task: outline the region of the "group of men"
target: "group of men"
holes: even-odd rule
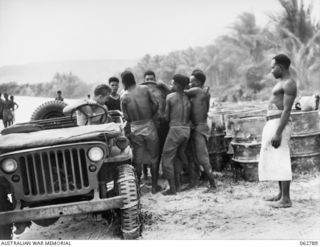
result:
[[[169,184],[169,189],[161,193],[165,195],[173,195],[181,190],[181,174],[183,169],[187,172],[190,178],[190,184],[183,189],[190,189],[196,187],[199,183],[200,169],[204,172],[209,181],[208,193],[216,188],[214,176],[210,162],[207,147],[207,142],[209,135],[209,127],[207,123],[207,115],[209,108],[210,95],[204,87],[206,77],[202,70],[195,69],[189,77],[179,74],[174,75],[172,79],[173,88],[169,88],[163,83],[157,83],[154,71],[147,71],[144,75],[144,82],[137,85],[133,72],[125,71],[120,75],[124,90],[121,96],[117,93],[119,86],[119,79],[115,77],[109,78],[109,85],[103,84],[98,86],[94,92],[94,102],[103,105],[110,110],[121,110],[127,122],[127,129],[126,133],[131,143],[133,151],[133,161],[139,180],[139,182],[145,165],[149,165],[151,169],[152,185],[152,193],[156,193],[163,189],[158,185],[159,167],[160,161],[162,161],[163,173]],[[290,183],[292,179],[289,144],[290,134],[290,113],[297,94],[296,82],[292,79],[289,70],[291,60],[285,55],[281,54],[272,58],[271,71],[274,77],[279,80],[273,89],[268,111],[267,122],[262,134],[262,143],[259,164],[259,177],[261,181],[268,180],[279,181],[279,195],[265,200],[274,202],[274,207],[291,207],[292,203],[290,199]],[[65,109],[70,111],[70,106]]]
[[[212,168],[210,162],[206,143],[209,136],[209,128],[207,124],[207,115],[209,108],[210,95],[204,88],[206,77],[204,73],[200,70],[194,70],[190,77],[179,74],[174,75],[172,80],[173,86],[170,90],[165,85],[156,82],[155,74],[151,71],[147,71],[144,76],[145,82],[141,84],[137,85],[133,74],[127,70],[121,74],[122,82],[125,90],[121,98],[121,108],[125,118],[130,124],[130,128],[131,132],[129,138],[131,141],[133,149],[133,161],[138,177],[141,177],[143,164],[147,164],[151,166],[152,193],[156,193],[162,189],[158,184],[159,164],[162,159],[163,173],[169,184],[169,189],[163,192],[164,195],[173,195],[181,190],[181,177],[183,168],[187,171],[190,177],[190,184],[184,189],[190,189],[198,185],[200,171],[200,167],[203,167],[209,181],[209,191],[216,189]],[[193,155],[186,155],[191,152]]]
[[[3,123],[3,124],[5,128],[10,126],[14,123],[15,119],[15,110],[19,108],[18,104],[14,101],[14,97],[12,94],[9,98],[9,95],[6,93],[3,94],[4,98],[4,100],[2,99],[2,95],[0,92],[0,119],[2,119]]]
[[[164,195],[176,194],[181,188],[181,177],[183,169],[190,175],[190,184],[184,189],[191,189],[199,184],[200,174],[200,167],[202,167],[209,181],[209,192],[216,187],[206,144],[209,136],[209,127],[207,123],[207,115],[209,108],[210,95],[204,87],[206,76],[201,70],[194,70],[190,77],[179,74],[174,75],[172,81],[174,87],[170,88],[165,84],[156,82],[156,77],[154,71],[147,71],[144,75],[144,82],[137,84],[133,73],[129,71],[125,71],[120,75],[124,90],[120,97],[118,93],[120,80],[115,77],[109,78],[108,84],[98,85],[94,91],[94,99],[87,99],[64,108],[64,113],[69,113],[75,109],[85,108],[77,112],[77,120],[79,125],[90,124],[96,124],[108,122],[107,118],[103,119],[100,115],[103,111],[101,105],[108,110],[121,110],[127,123],[126,134],[130,141],[133,152],[133,162],[140,182],[143,170],[146,177],[148,166],[151,171],[152,193],[156,193],[163,189],[158,184],[160,162],[162,162],[163,173],[169,184],[169,190],[163,191]],[[88,119],[84,113],[95,111],[95,117]]]

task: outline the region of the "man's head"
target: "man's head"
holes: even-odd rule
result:
[[[284,54],[280,54],[274,57],[273,58],[271,64],[271,72],[276,79],[281,78],[282,78],[284,73],[288,72],[291,62],[289,58],[285,55]]]
[[[125,89],[127,89],[131,87],[132,86],[136,85],[136,83],[133,73],[129,71],[125,71],[121,73],[121,75],[122,83]]]
[[[14,101],[12,100],[14,100],[14,96],[12,94],[10,97],[10,100]]]
[[[112,90],[112,93],[116,94],[119,88],[119,79],[116,77],[110,77],[108,81],[110,86]]]
[[[94,91],[94,99],[97,103],[102,104],[104,104],[106,102],[107,98],[111,93],[112,90],[111,89],[108,85],[104,84],[101,84],[97,86]]]
[[[149,70],[145,72],[144,75],[144,81],[145,83],[150,82],[156,82],[156,78],[155,73],[151,70]]]
[[[60,97],[62,92],[60,90],[59,89],[57,92],[57,93]]]
[[[192,72],[190,77],[190,81],[191,87],[203,87],[204,84],[206,80],[206,77],[203,71],[198,69],[197,69],[193,71]]]
[[[173,76],[173,81],[174,89],[178,91],[183,91],[185,88],[189,83],[189,78],[186,76],[179,74],[177,74]]]

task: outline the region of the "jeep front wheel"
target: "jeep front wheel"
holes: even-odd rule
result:
[[[6,191],[3,187],[4,186],[0,186],[0,212],[2,212],[12,210],[12,205],[8,199],[8,197]],[[6,225],[0,225],[0,239],[3,240],[11,240],[12,238],[12,232],[13,224],[10,224]]]
[[[121,228],[122,235],[124,239],[135,239],[139,237],[141,232],[140,219],[140,202],[139,193],[136,176],[135,175],[134,168],[130,165],[122,165],[118,167],[118,177],[116,182],[117,184],[117,193],[125,198],[124,203],[122,208],[120,208]]]

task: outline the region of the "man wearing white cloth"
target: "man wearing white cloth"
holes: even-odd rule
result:
[[[263,130],[259,164],[259,181],[279,181],[279,194],[273,197],[265,198],[266,201],[273,201],[272,207],[282,208],[291,207],[292,203],[290,199],[290,184],[292,177],[289,142],[291,133],[291,126],[290,117],[291,109],[297,94],[297,89],[296,82],[290,77],[289,69],[291,61],[286,55],[281,54],[276,56],[272,59],[271,72],[275,78],[279,80],[273,89],[267,115],[267,122]]]

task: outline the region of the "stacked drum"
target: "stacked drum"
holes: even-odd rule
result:
[[[211,110],[208,115],[208,123],[211,127],[211,135],[209,139],[208,145],[208,149],[210,157],[210,161],[213,169],[217,171],[221,171],[225,167],[228,162],[230,158],[228,155],[233,154],[231,142],[235,135],[234,128],[233,124],[235,124],[233,120],[245,117],[264,115],[266,114],[266,111],[257,108],[245,106],[233,106],[233,108],[229,107],[220,108],[216,108]]]
[[[208,122],[209,126],[211,126],[211,133],[207,144],[209,155],[211,165],[214,171],[221,171],[224,167],[225,163],[226,151],[227,151],[224,138],[225,136],[224,129],[223,116],[222,114],[214,113],[211,112],[209,115]]]
[[[233,119],[233,126],[234,136],[231,142],[231,145],[233,149],[233,156],[234,166],[240,169],[240,173],[243,178],[248,181],[254,181],[258,180],[258,164],[261,145],[262,130],[266,122],[265,116],[257,116],[255,117],[249,117]],[[262,112],[261,114],[266,114]]]
[[[291,113],[292,129],[292,133],[290,141],[290,149],[293,172],[305,172],[315,170],[315,169],[320,170],[320,111],[314,111],[304,112],[302,111],[295,111]],[[253,117],[237,118],[232,120],[233,138],[231,142],[233,149],[233,160],[235,164],[241,167],[241,174],[246,181],[258,181],[258,163],[261,145],[261,139],[262,131],[266,121],[264,116]]]
[[[300,111],[296,111],[291,114],[292,124],[292,134],[290,142],[290,147],[292,166],[292,170],[295,172],[306,172],[314,170],[320,170],[320,111],[310,111],[306,112]]]

